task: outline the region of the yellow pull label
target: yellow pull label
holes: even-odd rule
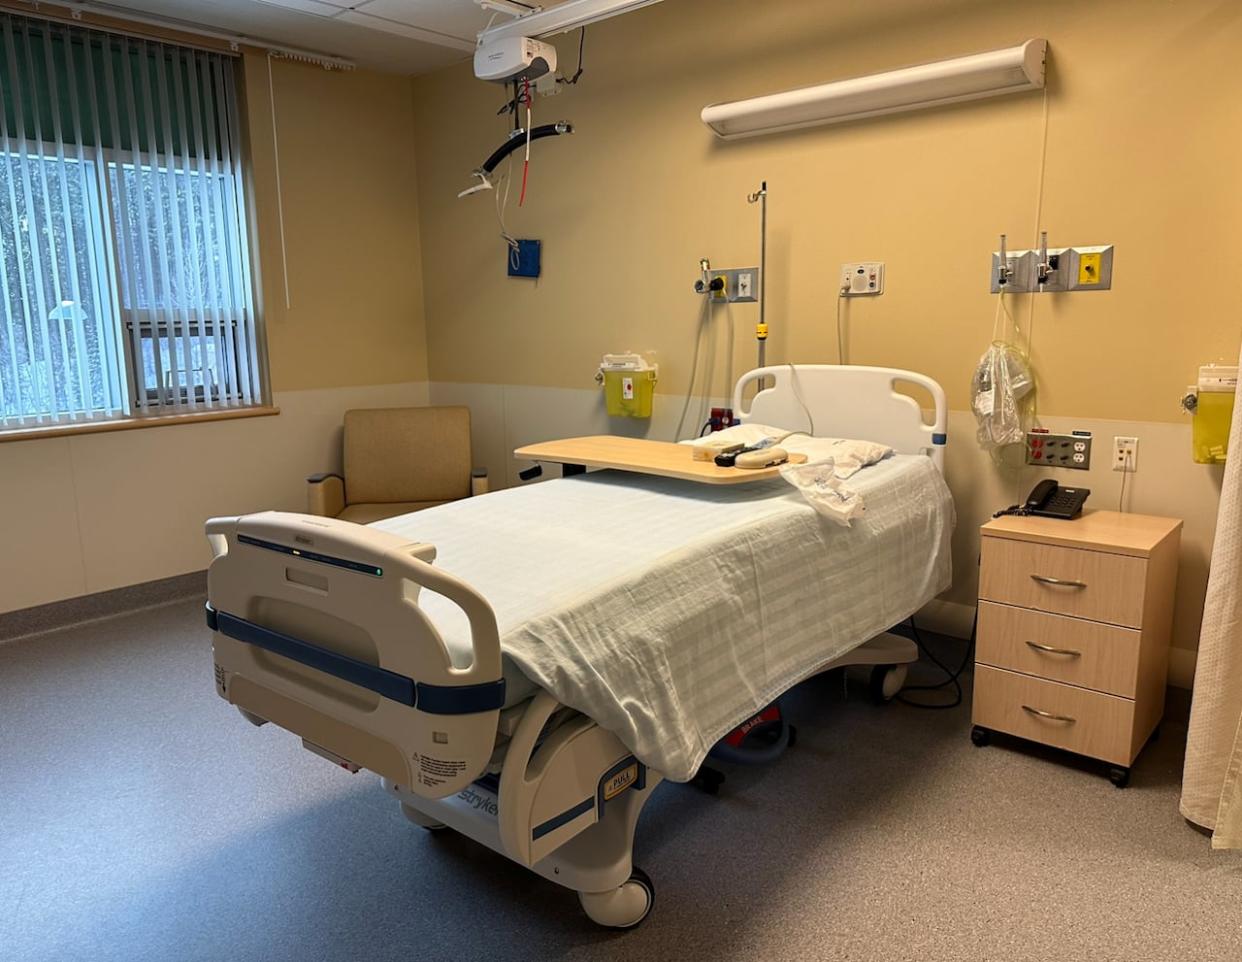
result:
[[[756,335],[757,339],[762,340],[766,339],[768,336],[768,327],[766,323],[756,325]]]
[[[603,791],[603,798],[606,802],[616,797],[637,782],[638,770],[638,763],[634,762],[615,774],[602,785]]]
[[[1100,283],[1101,262],[1102,254],[1098,253],[1084,253],[1080,255],[1079,261],[1078,284],[1083,285],[1096,284]]]

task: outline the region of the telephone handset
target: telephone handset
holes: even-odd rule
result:
[[[1023,507],[1024,514],[1068,520],[1075,518],[1080,514],[1090,493],[1089,489],[1074,487],[1061,487],[1055,480],[1046,479],[1039,482],[1029,494]]]

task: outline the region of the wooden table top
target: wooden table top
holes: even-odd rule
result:
[[[990,520],[981,527],[982,537],[999,537],[1071,547],[1093,548],[1138,557],[1148,557],[1164,539],[1177,533],[1183,524],[1179,519],[1102,510],[1087,509],[1078,517],[1070,521],[1034,516],[1004,516]]]
[[[542,442],[517,448],[513,455],[519,459],[581,465],[585,467],[612,469],[675,478],[713,485],[729,485],[746,483],[778,477],[780,466],[758,469],[722,468],[709,461],[694,461],[690,445],[616,436],[589,436]],[[806,455],[790,454],[790,463],[800,463],[806,461]]]

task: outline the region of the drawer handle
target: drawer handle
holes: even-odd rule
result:
[[[1021,705],[1023,710],[1033,715],[1050,720],[1072,724],[1076,722],[1075,718],[1063,715],[1059,715],[1031,707],[1027,705]]]
[[[1077,650],[1059,648],[1038,643],[1029,640],[1025,642],[1027,646],[1039,652],[1051,654],[1060,655],[1076,658],[1081,656],[1081,652]]]
[[[1077,588],[1087,588],[1086,583],[1080,581],[1063,579],[1047,576],[1033,574],[1029,576],[1035,581],[1047,585]]]

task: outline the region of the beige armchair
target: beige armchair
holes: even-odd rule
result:
[[[363,524],[445,503],[488,491],[487,470],[471,468],[470,415],[467,407],[427,407],[419,408],[364,409],[347,411],[344,418],[343,475],[328,472],[308,477],[308,512]]]

